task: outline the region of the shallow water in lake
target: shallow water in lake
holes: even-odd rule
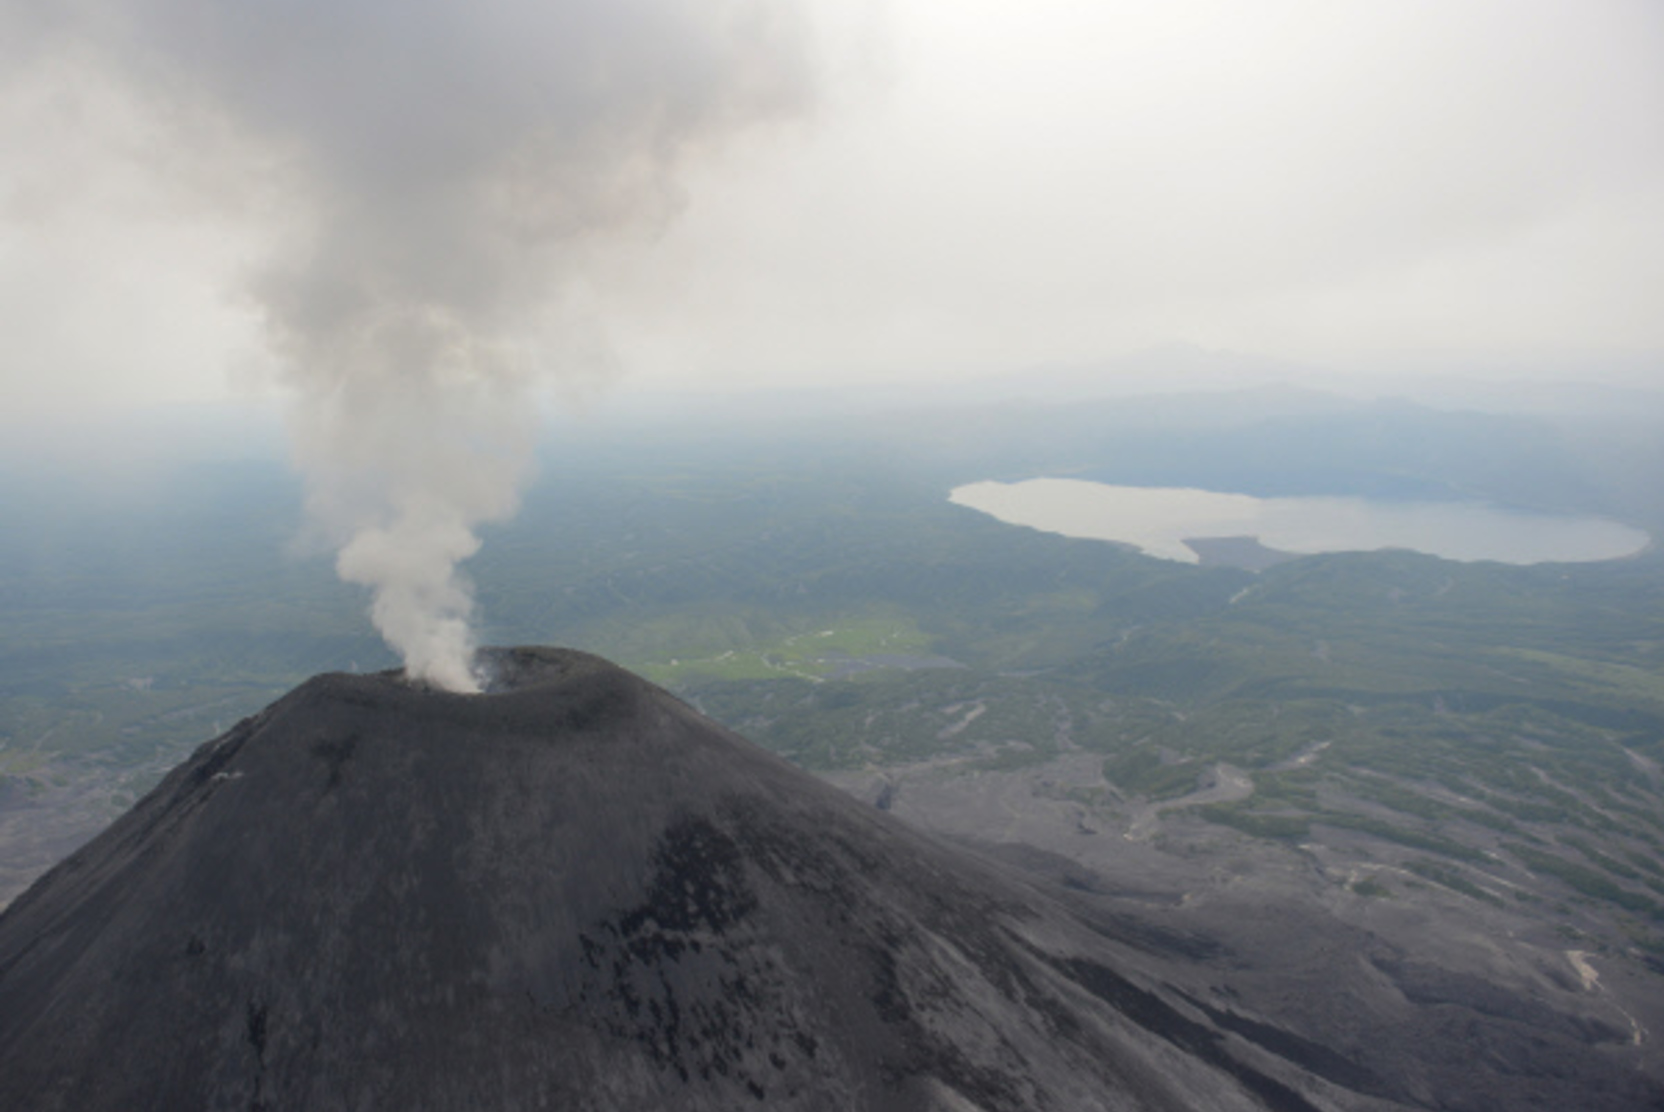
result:
[[[1527,512],[1479,502],[1400,502],[1348,497],[1265,498],[1184,488],[1125,487],[1072,479],[1041,478],[1014,483],[978,482],[953,489],[950,500],[1007,522],[1073,537],[1100,539],[1133,545],[1152,556],[1196,564],[1199,555],[1184,543],[1188,539],[1251,537],[1267,548],[1297,554],[1403,548],[1461,561],[1492,560],[1515,564],[1595,561],[1632,555],[1645,547],[1651,538],[1640,530],[1606,519]]]

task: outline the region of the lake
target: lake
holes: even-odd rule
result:
[[[1264,498],[1194,489],[1125,487],[1071,479],[1040,478],[1015,483],[977,482],[953,489],[950,500],[1008,523],[1079,538],[1098,539],[1132,545],[1151,556],[1197,564],[1205,552],[1212,561],[1259,567],[1274,562],[1278,555],[1402,548],[1460,561],[1492,560],[1514,564],[1596,561],[1633,555],[1648,545],[1650,537],[1638,529],[1605,519],[1526,512],[1478,502],[1398,502],[1345,497]],[[1254,538],[1259,544],[1234,547],[1217,543],[1224,538]]]

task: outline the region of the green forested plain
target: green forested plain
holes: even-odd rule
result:
[[[1586,565],[1461,564],[1398,550],[1305,557],[1259,571],[1158,561],[1117,546],[1017,529],[946,501],[957,482],[1052,472],[1169,483],[1183,476],[1228,490],[1247,430],[1160,467],[1083,435],[1009,441],[890,421],[788,433],[762,428],[715,439],[684,428],[554,441],[518,518],[492,529],[471,565],[486,643],[560,643],[598,652],[647,675],[759,742],[814,770],[874,768],[952,758],[1006,771],[1041,765],[1064,752],[1095,754],[1119,799],[1181,798],[1222,762],[1252,778],[1251,796],[1198,808],[1201,818],[1249,837],[1297,842],[1369,837],[1403,849],[1406,868],[1433,885],[1479,900],[1510,899],[1477,867],[1501,860],[1559,884],[1566,898],[1607,905],[1645,946],[1664,936],[1664,554]],[[0,551],[0,775],[11,791],[37,795],[76,781],[100,784],[113,815],[193,747],[316,671],[392,667],[364,617],[365,598],[334,580],[327,557],[304,550],[300,488],[277,461],[181,465],[139,492],[68,477],[0,476],[7,521]],[[1383,437],[1365,437],[1345,468],[1363,489],[1461,490],[1521,502],[1519,476],[1549,467],[1485,420],[1479,447],[1392,458]],[[1313,486],[1292,450],[1302,440],[1277,427],[1247,473],[1262,494]],[[1581,472],[1557,477],[1538,504],[1594,512],[1632,507],[1627,486],[1605,502]],[[1515,471],[1482,461],[1506,445]],[[1323,451],[1344,454],[1344,444],[1309,433]],[[1656,531],[1643,506],[1627,518]]]

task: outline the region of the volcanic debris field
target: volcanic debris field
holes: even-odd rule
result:
[[[1358,1098],[1426,1108],[1651,1108],[1657,1096],[1664,971],[1664,557],[1515,568],[1382,550],[1232,566],[1230,552],[1192,566],[1004,525],[944,500],[956,482],[1053,474],[1275,494],[1458,492],[1540,509],[1607,514],[1659,533],[1664,512],[1630,436],[1624,466],[1576,470],[1555,438],[1530,422],[1368,407],[1320,436],[1293,418],[1218,420],[1203,434],[1143,433],[1100,412],[1034,417],[1032,436],[1008,413],[862,423],[821,437],[765,428],[714,447],[696,438],[583,442],[548,449],[563,482],[534,489],[519,520],[492,535],[472,567],[489,641],[580,645],[664,685],[705,714],[842,788],[864,806],[968,846],[1146,956],[1142,983],[1188,1017],[1263,1037]],[[0,880],[8,897],[121,812],[195,748],[321,669],[366,672],[393,664],[358,618],[361,601],[320,566],[283,555],[300,494],[275,466],[185,469],[172,481],[169,529],[150,528],[151,507],[69,483],[7,486],[12,521],[0,554]]]

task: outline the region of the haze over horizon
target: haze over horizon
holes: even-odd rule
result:
[[[1174,5],[1138,10],[1059,0],[1024,7],[895,0],[887,4],[811,5],[804,44],[816,86],[808,120],[757,130],[685,172],[657,229],[612,245],[567,288],[561,334],[522,337],[533,360],[579,369],[569,394],[612,380],[625,390],[957,382],[1046,366],[1107,364],[1160,345],[1190,345],[1309,367],[1315,376],[1537,373],[1545,367],[1635,383],[1655,373],[1663,347],[1664,137],[1654,105],[1664,102],[1664,15],[1646,2],[1557,3]],[[8,2],[0,135],[16,155],[0,173],[0,306],[9,352],[0,374],[0,409],[15,414],[85,405],[274,397],[274,368],[243,280],[291,227],[261,174],[272,167],[225,116],[211,121],[155,118],[113,77],[116,61],[83,48],[69,22]],[[412,40],[411,72],[433,71]],[[366,28],[384,19],[375,5],[360,6]]]
[[[477,551],[481,527],[513,516],[529,473],[541,400],[578,409],[621,378],[643,388],[863,389],[972,383],[1020,372],[1065,394],[1118,378],[1227,386],[1285,372],[1308,384],[1397,376],[1554,374],[1648,384],[1663,350],[1664,140],[1651,107],[1664,100],[1664,15],[1640,1],[1375,5],[1286,0],[1252,9],[1200,0],[1146,11],[1056,0],[1025,8],[915,0],[854,5],[571,0],[551,9],[512,0],[393,9],[371,0],[322,9],[207,8],[181,0],[89,1],[50,13],[0,0],[0,136],[18,156],[0,176],[0,322],[9,338],[0,405],[22,423],[84,409],[250,399],[281,402],[313,529],[336,554],[340,577],[371,588],[374,622],[418,676],[470,690],[472,592],[456,566]]]

